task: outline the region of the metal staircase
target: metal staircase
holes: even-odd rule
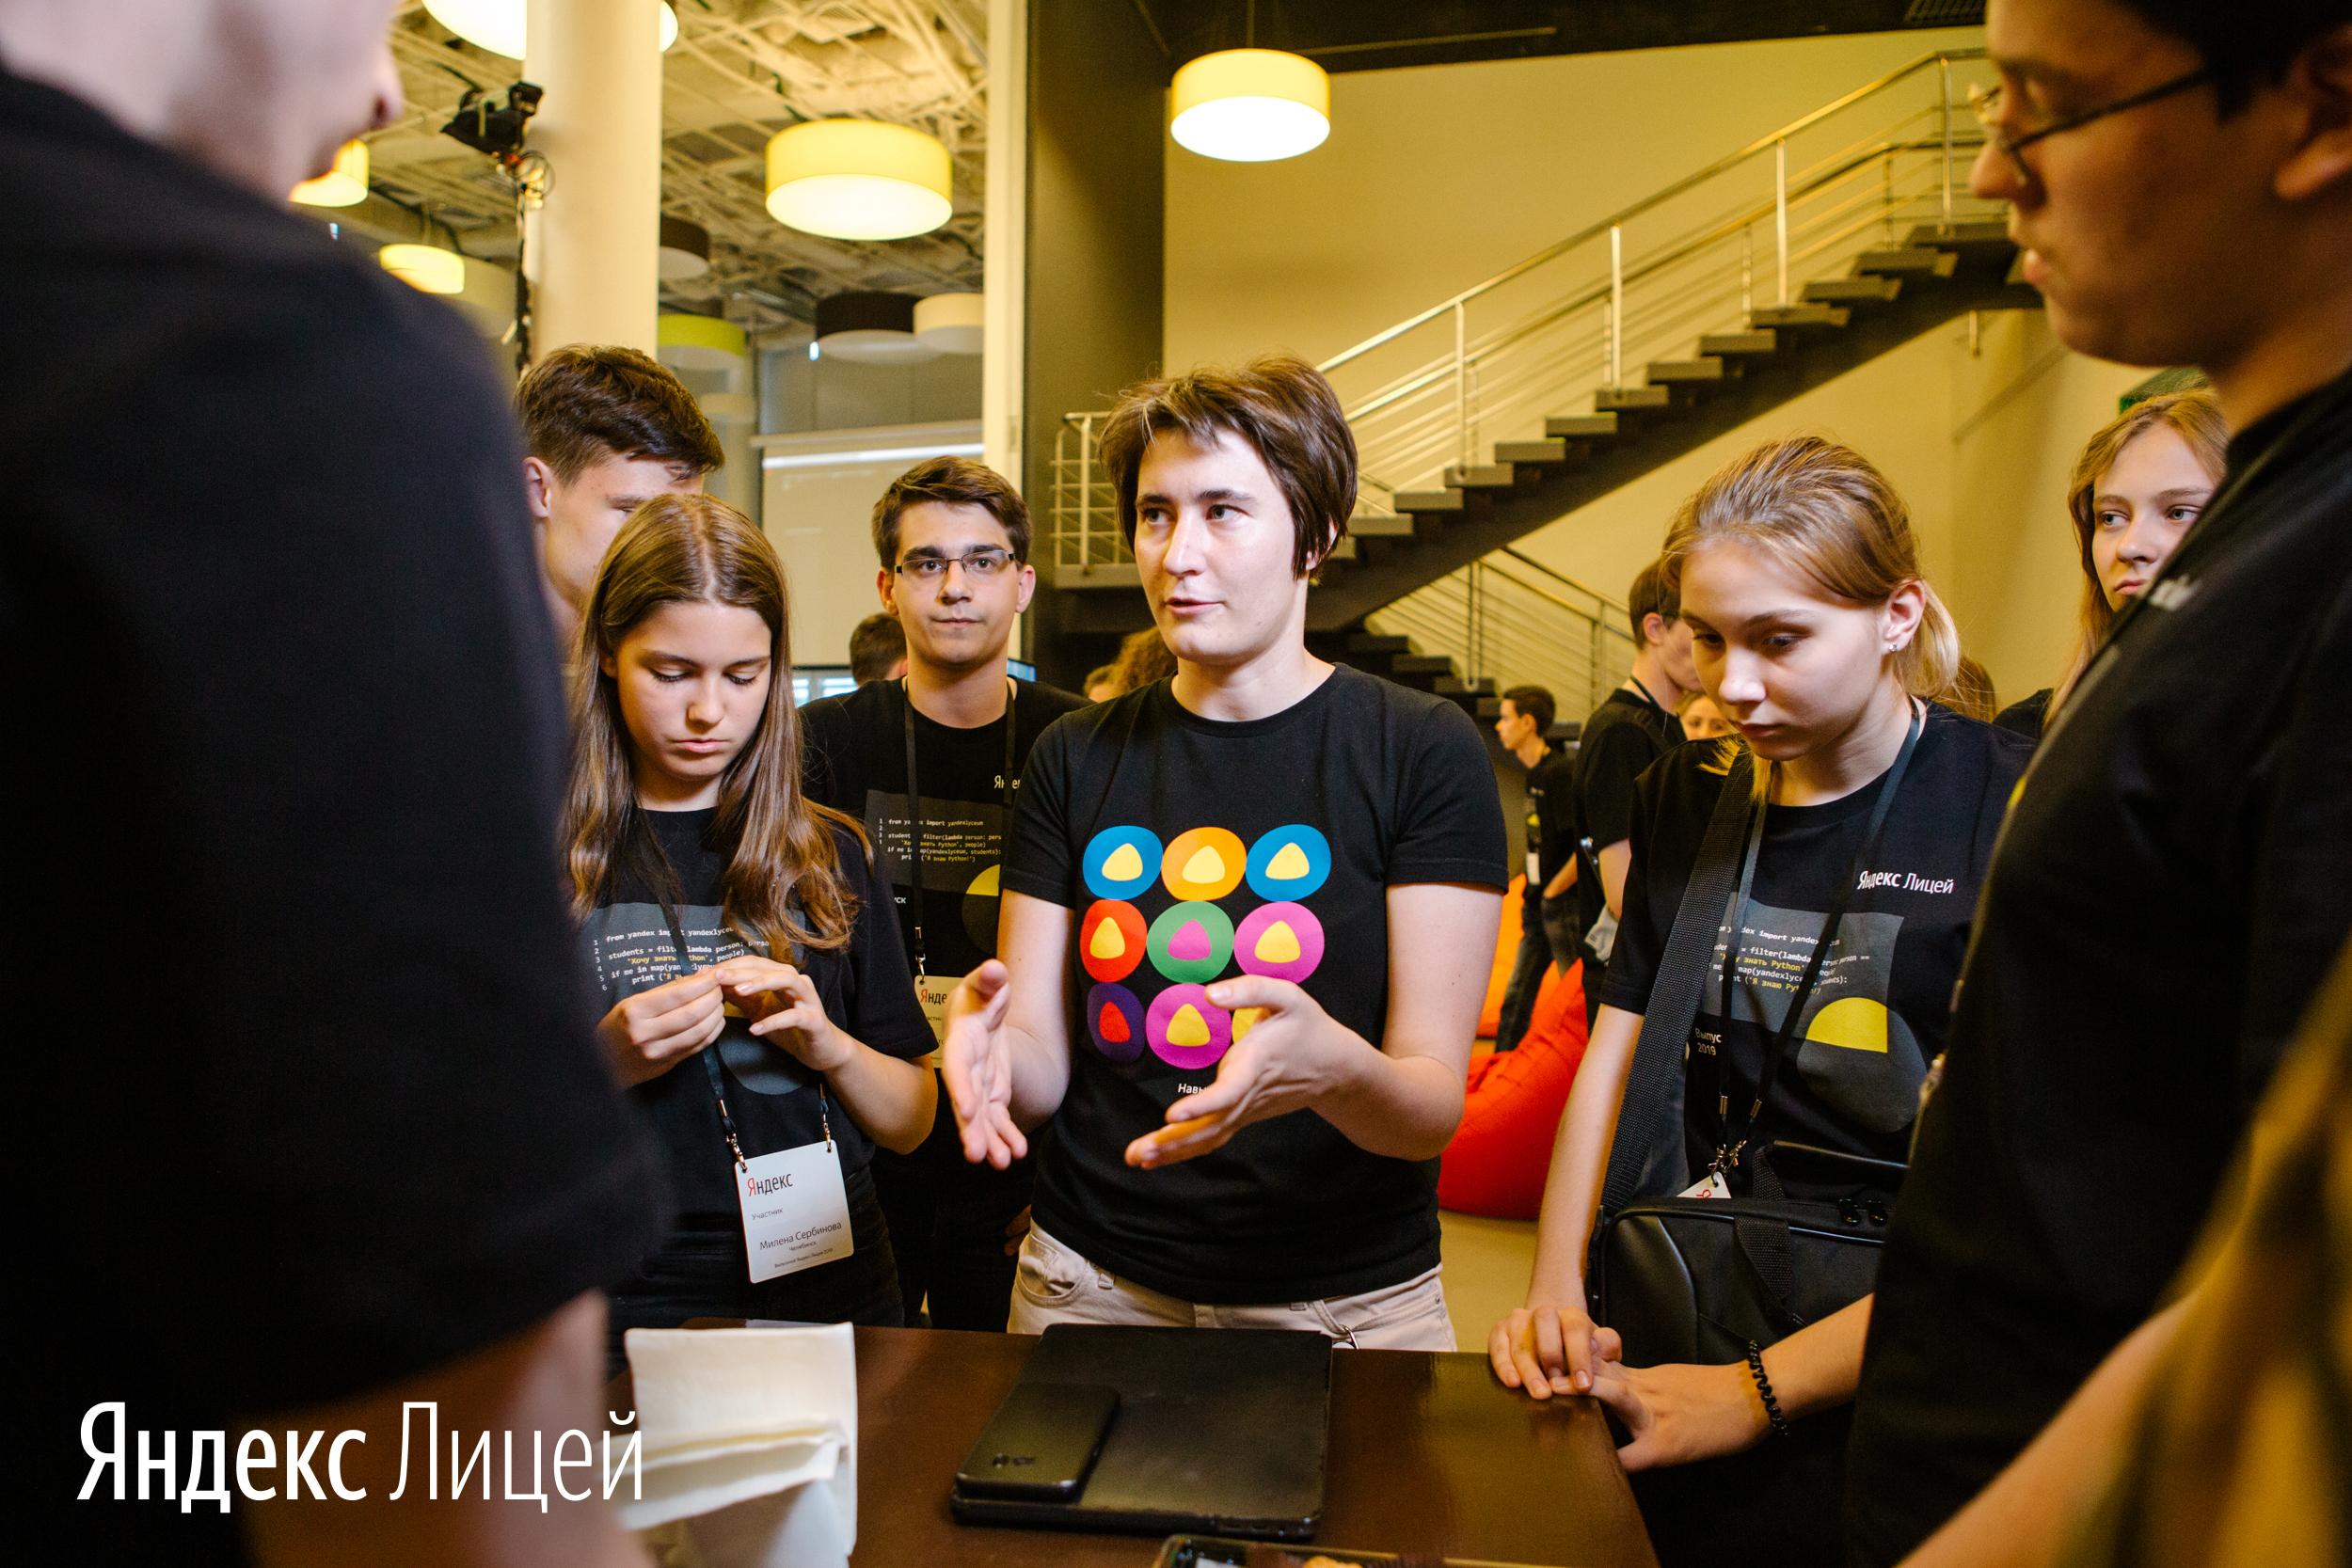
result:
[[[1362,484],[1348,536],[1309,598],[1309,628],[1353,662],[1376,664],[1392,652],[1383,641],[1351,650],[1348,640],[1408,635],[1421,651],[1404,657],[1454,660],[1452,671],[1382,671],[1452,682],[1468,700],[1531,674],[1474,631],[1496,618],[1492,596],[1545,569],[1505,546],[1662,464],[1963,313],[2039,307],[2039,295],[2019,281],[2000,207],[1965,195],[1965,166],[1981,145],[1963,92],[1967,78],[1989,76],[1978,50],[1931,54],[1861,87],[1502,272],[1324,360],[1358,438]],[[1057,434],[1056,476],[1041,564],[1056,590],[1044,605],[1048,635],[1089,643],[1149,624],[1135,565],[1119,531],[1113,488],[1095,462],[1100,410],[1069,413]],[[1600,617],[1572,606],[1591,592],[1574,584],[1556,610],[1557,641],[1590,641]]]

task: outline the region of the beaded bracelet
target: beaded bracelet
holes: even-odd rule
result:
[[[1780,1408],[1763,1364],[1762,1346],[1751,1340],[1746,1349],[1746,1359],[1756,1386],[1767,1414],[1772,1434],[1780,1437],[1788,1436],[1788,1424]]]

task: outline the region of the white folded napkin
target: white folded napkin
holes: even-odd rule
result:
[[[687,1520],[697,1560],[712,1568],[768,1563],[839,1563],[855,1540],[857,1426],[854,1348],[849,1324],[722,1330],[629,1330],[625,1337],[643,1438],[643,1490],[637,1500],[621,1500],[624,1521],[637,1530]]]

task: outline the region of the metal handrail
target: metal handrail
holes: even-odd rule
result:
[[[1628,605],[1566,575],[1526,554],[1515,546],[1506,545],[1494,552],[1591,598],[1605,608],[1615,610],[1621,615],[1628,612]]]
[[[1766,199],[1718,223],[1662,255],[1655,256],[1622,273],[1621,280],[1605,280],[1487,340],[1463,356],[1471,363],[1479,362],[1559,320],[1610,298],[1620,283],[1628,286],[1672,267],[1775,212],[1777,202]],[[1882,143],[1788,190],[1790,200],[1817,193],[1871,163],[1906,152],[1939,150],[1945,144],[1939,139]],[[1414,372],[1345,413],[1351,421],[1376,412],[1453,374],[1454,358],[1449,355],[1431,361],[1429,369]],[[1955,142],[1957,149],[1982,145],[1981,140]]]
[[[1930,68],[1945,69],[1951,61],[1986,58],[1983,49],[1946,50],[1924,55],[1812,111],[1693,173],[1684,177],[1485,280],[1321,362],[1317,368],[1327,374],[1331,371],[1593,240],[1801,133],[1834,114]]]

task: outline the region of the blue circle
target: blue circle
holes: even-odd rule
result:
[[[1087,888],[1096,898],[1123,900],[1132,898],[1158,879],[1164,849],[1158,837],[1146,828],[1126,826],[1103,830],[1089,842],[1082,856],[1082,872]],[[1122,848],[1132,849],[1139,866],[1133,877],[1114,878],[1104,872],[1104,864]]]
[[[1268,901],[1294,901],[1311,895],[1322,887],[1331,870],[1331,855],[1327,838],[1315,828],[1303,824],[1292,824],[1267,832],[1251,846],[1247,861],[1247,879],[1251,891]],[[1294,846],[1308,863],[1304,873],[1286,878],[1275,876],[1271,868],[1276,858]]]

